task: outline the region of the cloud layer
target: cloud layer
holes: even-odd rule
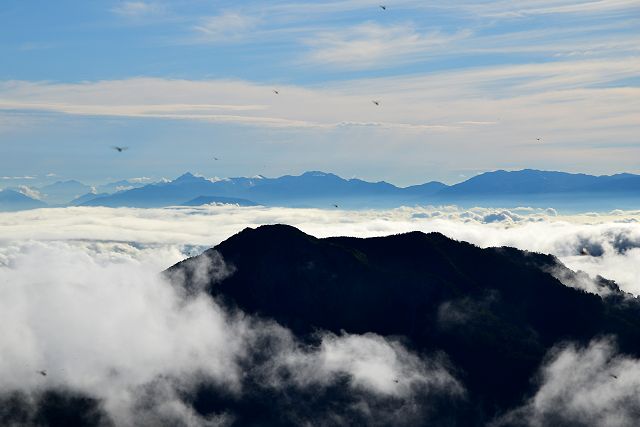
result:
[[[584,271],[593,277],[599,275],[615,281],[628,292],[640,295],[640,213],[636,211],[615,211],[608,214],[589,213],[571,216],[559,216],[553,209],[515,208],[508,209],[480,208],[464,210],[453,207],[408,207],[382,211],[355,211],[222,206],[210,206],[195,208],[151,209],[70,208],[37,210],[14,213],[0,213],[0,233],[4,242],[0,247],[0,261],[4,260],[26,240],[62,241],[104,257],[116,259],[130,257],[151,261],[159,271],[187,256],[193,255],[217,244],[246,227],[277,223],[291,224],[317,237],[341,235],[363,237],[384,235],[417,230],[426,232],[437,231],[455,239],[467,241],[483,247],[494,246],[508,246],[555,255],[571,269]]]

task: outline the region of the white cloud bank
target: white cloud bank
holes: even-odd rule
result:
[[[29,240],[43,241],[61,241],[108,258],[118,259],[130,257],[152,262],[157,270],[161,270],[187,256],[193,255],[217,244],[246,227],[277,223],[290,224],[318,237],[342,235],[363,237],[378,236],[417,230],[426,232],[437,231],[455,239],[467,241],[483,247],[504,245],[558,256],[570,268],[614,280],[627,292],[640,294],[640,212],[615,211],[607,215],[587,214],[560,217],[553,209],[518,208],[512,209],[496,209],[480,208],[461,210],[455,207],[418,207],[379,211],[355,211],[222,206],[211,206],[197,208],[143,209],[80,208],[46,209],[13,213],[0,213],[0,262],[6,263],[10,254]]]

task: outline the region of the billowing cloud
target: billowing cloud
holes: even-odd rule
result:
[[[174,410],[189,411],[177,397],[176,391],[194,382],[207,380],[221,383],[233,390],[240,386],[239,373],[235,360],[241,355],[248,328],[243,319],[232,319],[205,294],[185,295],[160,277],[158,272],[139,262],[112,262],[98,259],[83,251],[52,244],[34,244],[11,259],[10,265],[0,267],[0,315],[4,331],[0,340],[0,350],[3,355],[0,371],[3,381],[0,389],[3,393],[20,392],[35,395],[48,389],[60,389],[83,393],[103,400],[105,409],[118,425],[135,425],[137,395],[143,390],[158,387],[163,393],[163,406],[174,400]],[[43,369],[47,376],[38,375]]]
[[[493,423],[494,426],[524,426],[535,427],[551,425],[574,425],[585,426],[598,425],[612,427],[630,427],[636,425],[640,408],[638,393],[640,389],[640,360],[618,353],[614,342],[610,338],[592,341],[588,346],[584,347],[573,344],[558,347],[551,351],[550,360],[541,368],[539,388],[536,393],[524,406],[505,415]]]

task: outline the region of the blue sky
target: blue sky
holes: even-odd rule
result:
[[[172,177],[187,170],[210,176],[277,175],[318,169],[361,178],[408,184],[434,179],[455,183],[484,170],[535,168],[597,173],[640,172],[640,3],[636,0],[600,0],[446,1],[388,0],[384,11],[376,1],[348,0],[331,2],[158,0],[133,1],[4,0],[0,6],[0,73],[0,187],[72,178],[91,183],[130,177]],[[123,154],[111,150],[114,144],[131,148]]]

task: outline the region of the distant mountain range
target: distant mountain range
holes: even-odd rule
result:
[[[146,184],[139,182],[122,181],[93,188],[76,181],[59,182],[39,189],[42,201],[52,206],[64,205],[150,208],[215,203],[229,203],[247,205],[330,208],[336,206],[347,209],[384,208],[421,204],[496,205],[510,206],[517,205],[552,207],[568,210],[600,210],[640,208],[640,175],[624,174],[597,176],[525,169],[520,171],[497,171],[484,173],[457,184],[449,186],[439,182],[433,182],[407,187],[398,187],[386,182],[369,182],[358,179],[344,179],[334,174],[314,171],[297,176],[288,175],[276,178],[267,178],[262,176],[219,179],[211,179],[186,173],[172,181]],[[16,210],[18,205],[12,207],[6,204],[6,209]],[[41,203],[34,203],[32,207],[39,207]]]

